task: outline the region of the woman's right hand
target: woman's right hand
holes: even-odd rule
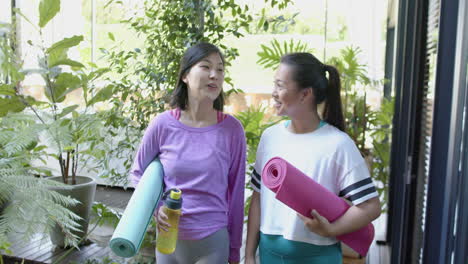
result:
[[[245,258],[245,262],[243,263],[248,264],[256,264],[256,260],[255,256],[246,256]]]
[[[158,231],[160,232],[162,231],[167,232],[170,225],[167,221],[168,218],[164,211],[164,206],[161,206],[159,209],[157,214],[156,217]]]

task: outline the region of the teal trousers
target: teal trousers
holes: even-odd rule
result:
[[[288,240],[279,235],[267,235],[260,232],[259,250],[260,262],[262,264],[342,264],[342,256],[340,243],[324,246],[315,245],[307,243]]]

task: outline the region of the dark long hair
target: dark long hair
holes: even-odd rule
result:
[[[293,53],[284,55],[281,59],[281,63],[292,66],[293,71],[292,75],[293,80],[297,83],[300,89],[312,88],[313,94],[315,98],[315,103],[318,104],[325,102],[325,106],[321,117],[328,123],[336,127],[342,131],[345,131],[345,126],[340,93],[341,87],[339,71],[333,66],[323,64],[316,57],[309,53]],[[326,72],[328,72],[328,78],[327,80]]]
[[[224,66],[225,62],[224,57],[219,48],[212,44],[208,43],[198,43],[198,44],[191,46],[184,54],[181,60],[177,83],[175,89],[172,94],[170,102],[170,106],[173,108],[180,108],[181,110],[185,110],[188,104],[188,91],[186,83],[182,80],[184,77],[196,63],[207,57],[213,53],[219,54],[221,58]],[[223,111],[224,105],[224,95],[222,90],[220,94],[216,99],[213,104],[214,108],[219,111]]]

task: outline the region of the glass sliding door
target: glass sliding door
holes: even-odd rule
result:
[[[459,35],[457,42],[457,50],[458,54],[455,66],[460,69],[456,72],[455,83],[465,94],[463,104],[460,106],[463,112],[462,131],[463,137],[460,150],[461,154],[458,178],[458,185],[456,200],[455,215],[453,223],[454,227],[453,231],[454,243],[453,253],[451,255],[452,259],[452,263],[468,263],[468,190],[468,105],[468,23],[468,5],[466,1],[460,2],[459,12],[459,19],[457,31]]]
[[[455,261],[455,257],[464,258],[463,253],[456,249],[461,246],[466,248],[466,228],[467,220],[459,217],[466,215],[466,204],[463,204],[467,189],[462,189],[463,184],[466,184],[467,164],[463,162],[466,146],[466,122],[464,122],[466,115],[466,56],[467,51],[466,38],[466,12],[465,1],[458,1],[440,0],[440,18],[438,34],[434,37],[438,38],[437,57],[437,63],[435,71],[435,86],[433,125],[431,139],[431,147],[428,184],[427,203],[422,204],[425,209],[424,232],[423,263],[467,263]]]

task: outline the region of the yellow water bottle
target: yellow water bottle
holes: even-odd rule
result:
[[[181,190],[175,188],[167,191],[166,194],[169,193],[164,202],[163,209],[164,212],[168,217],[167,221],[170,226],[167,232],[162,230],[158,234],[156,245],[158,251],[164,254],[170,254],[174,252],[176,247],[176,243],[178,238],[178,226],[181,213],[182,201]]]

